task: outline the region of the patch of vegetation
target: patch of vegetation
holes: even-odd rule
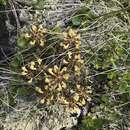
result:
[[[128,123],[130,118],[129,114],[130,112],[129,108],[130,106],[130,82],[129,78],[130,74],[130,69],[129,65],[130,61],[129,44],[130,45],[129,39],[129,35],[130,33],[128,28],[126,31],[126,29],[119,25],[119,26],[114,28],[112,31],[107,32],[106,31],[104,36],[105,38],[103,43],[99,43],[95,46],[91,45],[87,45],[83,48],[85,52],[86,62],[86,63],[89,67],[91,74],[86,77],[87,79],[91,79],[93,83],[91,84],[93,92],[93,98],[92,104],[93,104],[91,109],[87,116],[83,119],[82,129],[85,130],[98,130],[119,129],[127,130],[130,128],[130,124]],[[97,26],[102,22],[107,21],[111,20],[116,19],[122,23],[123,24],[127,24],[127,27],[129,27],[129,21],[130,19],[128,15],[128,10],[126,10],[118,9],[121,11],[112,11],[108,13],[96,16],[95,15],[95,19],[90,19],[88,18],[81,22],[78,21],[83,19],[78,19],[78,15],[77,13],[75,17],[74,15],[75,20],[75,23],[72,18],[72,26],[79,25],[81,25],[77,27],[81,28],[81,30],[85,31],[84,33],[98,32],[99,28],[94,28],[94,30],[91,30],[87,27],[92,25],[91,24],[97,20],[99,20],[95,26]],[[113,3],[122,6],[123,9],[128,7],[123,7],[125,2],[121,3],[120,4],[121,0],[118,4],[115,2]],[[104,1],[103,2],[107,9],[109,4],[110,3]],[[89,21],[89,25],[82,26],[81,27],[82,23],[87,23]],[[86,15],[90,16],[89,11],[86,11]],[[105,27],[109,27],[106,22]],[[109,37],[111,40],[108,41]],[[79,15],[83,15],[81,14],[79,13]],[[126,4],[129,5],[129,3]]]
[[[22,33],[19,38],[17,44],[20,51],[23,51],[19,56],[15,55],[12,61],[12,70],[18,73],[18,75],[14,76],[14,79],[18,81],[16,84],[12,83],[11,87],[13,88],[12,91],[18,95],[28,94],[34,90],[33,94],[34,92],[39,98],[39,103],[44,104],[50,105],[56,102],[60,103],[60,104],[69,106],[72,110],[72,112],[78,111],[79,107],[83,107],[87,103],[91,101],[90,94],[92,93],[91,88],[87,84],[87,82],[84,77],[86,75],[84,71],[85,66],[83,57],[81,51],[81,45],[80,34],[78,34],[76,30],[70,29],[66,32],[53,32],[45,28],[41,25],[32,25],[27,31]],[[20,87],[18,83],[22,85]],[[22,56],[20,60],[20,55]],[[24,89],[20,88],[23,87]]]
[[[130,44],[129,40],[130,30],[130,14],[129,8],[130,2],[126,0],[122,1],[123,0],[84,0],[85,6],[81,7],[70,20],[68,25],[72,26],[66,31],[61,31],[62,29],[57,28],[59,31],[52,31],[43,27],[41,24],[28,26],[26,31],[21,32],[17,42],[17,52],[12,59],[11,64],[11,68],[15,73],[13,75],[13,79],[10,84],[12,96],[10,99],[10,105],[13,106],[16,104],[14,97],[18,96],[26,97],[35,96],[35,101],[41,104],[47,105],[51,105],[57,102],[61,104],[72,108],[72,112],[75,113],[85,106],[89,103],[90,108],[86,116],[83,118],[81,126],[79,130],[130,130],[130,65]],[[43,3],[42,1],[38,1],[39,3]],[[94,45],[90,44],[94,41]],[[87,69],[89,73],[86,72]]]
[[[0,0],[0,5],[5,5],[7,2],[7,0]]]

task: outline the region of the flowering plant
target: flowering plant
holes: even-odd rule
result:
[[[69,106],[74,109],[72,110],[76,110],[80,107],[82,107],[92,100],[91,99],[89,95],[92,93],[91,88],[92,87],[87,86],[87,81],[83,78],[85,74],[82,69],[85,69],[85,64],[84,59],[81,52],[81,41],[80,34],[78,34],[76,30],[70,29],[66,32],[58,33],[52,32],[44,28],[40,25],[38,26],[32,25],[30,30],[25,33],[24,32],[24,37],[28,42],[29,46],[30,46],[36,49],[35,50],[32,55],[32,50],[30,49],[25,53],[23,55],[28,58],[26,58],[20,67],[21,78],[27,83],[27,85],[34,89],[36,94],[39,98],[40,103],[50,105],[55,103],[56,102],[60,103],[60,104]],[[54,41],[49,40],[54,38],[52,37],[56,37],[57,43],[58,44],[54,44]],[[45,43],[46,40],[46,45]]]

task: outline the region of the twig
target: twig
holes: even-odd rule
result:
[[[19,20],[15,7],[13,3],[13,0],[10,0],[9,3],[13,11],[11,12],[14,14],[17,26],[17,33],[18,33],[20,28],[21,28]]]

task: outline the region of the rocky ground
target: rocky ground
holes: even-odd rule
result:
[[[91,24],[85,28],[78,28],[78,30],[82,36],[82,47],[90,46],[94,50],[98,45],[102,49],[107,43],[111,43],[111,41],[121,41],[120,38],[113,33],[114,30],[120,30],[123,32],[129,31],[129,22],[127,14],[123,20],[116,17],[111,17],[111,12],[122,9],[122,7],[119,3],[117,4],[113,4],[109,1],[105,2],[106,1],[94,2],[89,2],[86,4],[80,0],[41,0],[40,2],[36,0],[9,0],[9,4],[7,6],[3,5],[0,5],[0,31],[1,29],[0,38],[0,98],[0,130],[76,130],[76,126],[80,124],[80,119],[82,116],[87,114],[89,108],[89,104],[81,110],[75,115],[73,115],[70,113],[68,108],[63,108],[63,106],[56,104],[52,106],[46,106],[42,107],[37,104],[30,99],[22,98],[19,97],[15,98],[15,107],[10,106],[9,101],[10,94],[8,86],[10,85],[11,78],[10,74],[15,72],[10,71],[10,67],[9,63],[12,56],[16,50],[15,46],[17,37],[19,33],[25,30],[27,26],[31,25],[33,23],[42,23],[46,27],[51,29],[55,26],[62,27],[63,30],[67,30],[69,22],[80,7],[85,6],[89,8],[96,16],[95,20]],[[110,130],[120,130],[116,124],[110,124]],[[88,71],[86,67],[86,73]],[[96,80],[95,84],[98,82]],[[126,22],[128,19],[128,23]],[[101,83],[104,84],[104,82]]]
[[[23,28],[23,29],[28,25],[37,21],[38,20],[44,24],[44,26],[51,28],[58,24],[63,27],[65,28],[66,26],[65,24],[73,14],[81,5],[81,4],[80,0],[54,0],[56,1],[50,0],[46,0],[43,6],[42,5],[40,10],[34,10],[35,14],[31,14],[32,7],[32,2],[27,0],[25,1],[18,0],[14,1],[9,1],[13,4],[9,5],[9,9],[8,14],[6,14],[6,8],[1,8],[2,11],[5,11],[1,17],[0,21],[2,25],[3,26],[0,26],[2,31],[0,35],[1,41],[0,40],[1,53],[0,58],[1,66],[3,63],[3,66],[7,64],[10,60],[11,56],[11,54],[15,52],[14,47],[16,42],[17,34],[20,29],[19,27]],[[42,108],[38,108],[36,104],[25,101],[26,100],[17,99],[17,104],[14,108],[12,107],[8,104],[9,100],[8,98],[9,94],[8,89],[9,81],[5,81],[6,78],[9,79],[9,75],[5,73],[5,70],[1,70],[2,75],[0,83],[1,89],[1,93],[4,94],[5,99],[1,99],[2,104],[0,113],[2,114],[6,113],[6,119],[5,117],[1,117],[1,122],[0,120],[1,128],[3,130],[54,130],[71,129],[72,127],[77,125],[79,116],[81,111],[79,111],[78,115],[74,116],[72,116],[68,109],[63,108],[61,105],[56,105],[49,107]],[[22,6],[22,8],[17,11],[18,12],[12,13],[10,10],[14,5],[16,6],[15,10],[17,10],[17,7]]]

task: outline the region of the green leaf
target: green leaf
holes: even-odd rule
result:
[[[14,68],[18,69],[18,67],[20,67],[22,63],[22,59],[20,55],[16,55],[12,60],[11,62],[11,66]]]
[[[83,6],[78,10],[77,14],[85,14],[89,12],[91,10],[85,6]]]
[[[97,129],[99,129],[103,127],[104,121],[103,119],[95,119],[94,121],[94,125],[96,126],[93,126]]]
[[[30,91],[29,92],[29,88],[23,87],[19,88],[18,87],[17,94],[20,96],[24,96],[28,95]]]
[[[26,39],[22,36],[20,36],[17,41],[17,45],[18,47],[23,49],[26,48],[27,48],[27,40],[24,40]]]
[[[109,97],[105,95],[102,95],[101,99],[104,103],[105,101],[105,104],[109,104]]]
[[[81,17],[77,16],[76,16],[72,18],[72,24],[75,26],[79,26],[81,23]]]
[[[127,82],[128,85],[130,85],[130,72],[127,72],[123,74],[123,80]],[[130,88],[130,87],[129,86],[129,88]]]
[[[120,83],[119,90],[118,88],[119,92],[123,92],[123,93],[128,91],[129,90],[129,86],[128,86],[127,82],[123,81],[125,82]]]
[[[130,55],[128,55],[126,62],[127,65],[130,66]]]
[[[7,1],[8,0],[0,0],[0,5],[6,5]]]
[[[111,80],[115,79],[118,75],[119,74],[115,71],[113,71],[107,74],[108,79],[112,79]]]
[[[83,126],[83,130],[100,130],[103,126],[104,124],[108,122],[108,120],[100,118],[94,119],[91,117],[90,116],[86,117],[86,118],[83,122],[84,128]]]

